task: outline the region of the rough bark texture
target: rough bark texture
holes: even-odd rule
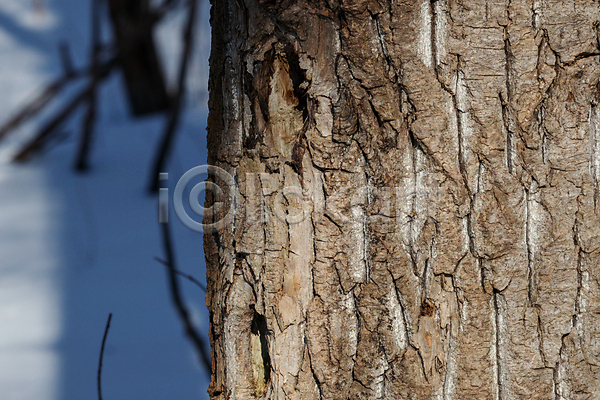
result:
[[[600,399],[600,112],[599,1],[509,0],[338,1],[214,0],[212,9],[213,43],[210,84],[209,162],[228,170],[239,184],[228,228],[205,236],[213,366],[212,399]]]

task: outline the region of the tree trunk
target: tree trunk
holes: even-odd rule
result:
[[[238,186],[225,229],[206,235],[213,374],[209,391],[213,399],[600,399],[600,226],[599,195],[600,161],[598,1],[498,0],[350,1],[213,0],[208,161],[232,173]],[[216,221],[226,211],[205,217],[207,222]]]

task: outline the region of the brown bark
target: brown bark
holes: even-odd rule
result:
[[[600,213],[598,206],[600,163],[598,108],[600,71],[598,1],[507,0],[342,1],[218,0],[212,5],[213,44],[210,81],[209,162],[228,170],[239,184],[230,225],[205,237],[213,367],[210,395],[215,399],[600,399]]]

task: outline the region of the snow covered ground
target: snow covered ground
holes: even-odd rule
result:
[[[171,305],[164,267],[154,260],[154,256],[163,257],[157,220],[157,199],[145,193],[151,159],[164,123],[164,116],[131,121],[119,74],[114,74],[102,88],[100,114],[92,156],[92,171],[84,175],[75,175],[71,169],[81,124],[81,112],[61,129],[61,139],[27,165],[13,165],[7,161],[18,146],[44,121],[50,110],[0,143],[0,399],[21,400],[96,399],[96,372],[102,335],[108,314],[112,311],[113,317],[104,358],[103,393],[105,399],[205,399],[208,378],[200,366]],[[61,71],[56,48],[61,38],[69,41],[77,66],[82,66],[86,60],[89,16],[88,1],[56,0],[0,0],[0,124]],[[190,77],[189,103],[169,168],[171,189],[187,168],[206,163],[206,90],[208,45],[208,3],[202,2],[200,23],[201,29]],[[178,268],[204,281],[205,269],[201,235],[186,229],[171,212],[171,218]],[[182,13],[166,19],[158,34],[171,82],[177,65]],[[206,336],[208,319],[203,292],[186,281],[182,281],[185,296],[197,324]]]

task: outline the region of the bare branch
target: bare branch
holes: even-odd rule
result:
[[[65,76],[73,75],[75,71],[72,58],[69,44],[66,40],[62,40],[59,44],[59,53]]]
[[[65,74],[51,83],[36,97],[12,118],[0,127],[0,140],[23,123],[36,115],[55,98],[66,85],[73,80],[93,73],[93,66],[78,70],[73,69],[69,47],[67,42],[61,42],[59,46],[59,51]],[[166,0],[158,9],[153,12],[154,18],[149,19],[148,26],[152,26],[159,21],[180,2],[173,0]],[[69,116],[68,115],[61,118],[55,118],[61,121]],[[55,128],[54,124],[48,124],[47,127],[52,125],[52,129]],[[114,59],[109,62],[114,64]],[[20,162],[25,160],[16,160]]]
[[[92,48],[90,56],[90,62],[92,75],[91,79],[90,90],[87,96],[87,111],[84,119],[82,136],[76,161],[74,166],[76,171],[83,172],[89,168],[89,161],[88,163],[90,149],[96,117],[99,77],[99,55],[102,47],[101,43],[100,0],[92,0],[92,11],[91,36]]]
[[[105,346],[106,341],[108,334],[112,317],[112,313],[109,313],[108,319],[106,325],[103,337],[99,359],[97,378],[98,400],[102,400],[101,379],[102,366],[103,362],[103,357]]]
[[[0,128],[0,139],[1,139],[24,122],[37,114],[63,89],[65,85],[74,79],[82,75],[81,71],[66,75],[59,78],[46,87],[39,96],[32,101]]]
[[[174,255],[168,223],[160,225],[162,229],[163,243],[167,260],[163,263],[167,266],[170,289],[172,300],[184,327],[186,335],[192,343],[202,363],[209,374],[212,374],[212,368],[210,356],[207,352],[203,338],[195,328],[191,321],[189,312],[182,297],[177,276],[174,259]]]
[[[177,270],[174,270],[176,274],[185,278],[199,287],[202,291],[206,293],[207,289],[202,283],[192,276],[181,271]],[[166,261],[158,257],[154,257],[155,260],[168,268],[170,267],[169,263]]]
[[[163,170],[170,153],[171,147],[179,122],[185,96],[185,85],[193,43],[196,14],[198,1],[196,0],[189,0],[188,18],[184,33],[184,48],[181,59],[178,80],[178,88],[172,101],[169,118],[155,159],[150,178],[149,191],[153,193],[157,192],[159,187],[159,175]]]
[[[50,137],[56,130],[78,107],[89,95],[94,87],[93,81],[67,103],[59,113],[45,125],[42,128],[36,136],[24,146],[20,152],[14,157],[13,161],[18,162],[23,162],[28,161],[31,156],[42,148],[46,144]],[[107,77],[112,69],[116,64],[116,59],[112,59],[101,67],[99,72],[98,79],[101,80]]]

